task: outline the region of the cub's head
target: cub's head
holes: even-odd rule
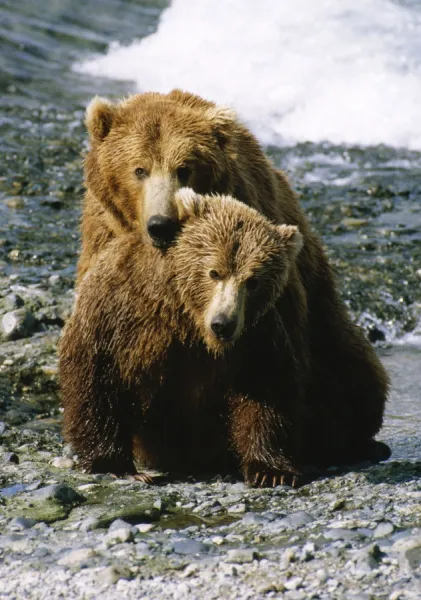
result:
[[[295,226],[273,224],[255,210],[229,196],[200,196],[190,189],[185,188],[178,191],[175,197],[182,229],[175,245],[170,251],[174,264],[176,280],[180,294],[188,312],[192,315],[205,342],[212,351],[219,353],[230,347],[240,337],[247,326],[254,325],[265,312],[274,305],[287,284],[290,270],[303,244],[302,235]]]
[[[229,147],[236,121],[235,115],[230,111],[189,93],[176,90],[168,94],[148,93],[135,95],[119,103],[114,103],[102,98],[95,97],[87,108],[86,120],[90,141],[90,150],[85,165],[86,185],[102,203],[110,220],[111,227],[143,231],[150,242],[159,247],[166,247],[174,240],[179,224],[174,195],[179,187],[188,186],[199,193],[224,192],[227,188],[227,163],[230,154]]]

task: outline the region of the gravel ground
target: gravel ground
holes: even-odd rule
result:
[[[176,482],[152,487],[128,480],[118,480],[106,475],[81,474],[69,447],[63,447],[60,435],[60,413],[57,396],[55,347],[60,326],[46,325],[53,309],[64,315],[71,305],[73,294],[63,294],[59,308],[50,302],[56,282],[46,287],[34,312],[37,331],[29,338],[3,342],[0,375],[2,400],[0,430],[0,596],[1,600],[75,598],[194,598],[389,599],[421,598],[421,460],[390,461],[376,466],[362,465],[343,472],[333,468],[325,476],[297,490],[286,488],[255,490],[229,478],[192,482]],[[20,289],[26,307],[33,293]]]
[[[33,437],[33,433],[6,428],[1,439],[10,454],[3,454],[4,478],[22,482],[3,487],[3,507],[0,525],[0,582],[1,598],[114,598],[341,598],[357,599],[382,598],[421,598],[421,462],[393,462],[330,475],[300,489],[251,490],[242,483],[223,480],[189,483],[175,483],[149,488],[143,484],[73,471],[73,460],[65,456],[52,458],[55,441],[50,435]]]

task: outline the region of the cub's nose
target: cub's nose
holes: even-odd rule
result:
[[[179,225],[172,219],[166,216],[160,215],[154,215],[147,221],[147,231],[154,245],[160,247],[167,247],[174,239]]]
[[[228,341],[232,339],[236,330],[237,326],[237,321],[235,318],[229,317],[221,313],[212,318],[211,324],[211,328],[216,337],[221,340]]]

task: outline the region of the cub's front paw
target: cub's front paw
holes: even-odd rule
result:
[[[286,485],[290,486],[294,488],[299,486],[300,482],[300,473],[291,467],[279,468],[272,468],[267,465],[254,463],[245,467],[244,472],[244,479],[247,484],[252,487],[274,487]]]

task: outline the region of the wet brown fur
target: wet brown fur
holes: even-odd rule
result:
[[[66,439],[72,443],[85,470],[118,473],[134,473],[134,446],[142,462],[147,466],[187,473],[202,471],[225,472],[241,469],[247,482],[253,483],[257,473],[275,476],[298,473],[304,464],[338,464],[368,458],[373,435],[380,429],[388,380],[370,345],[350,322],[332,284],[322,291],[320,281],[321,265],[328,283],[332,281],[327,263],[310,264],[305,282],[298,267],[309,240],[296,258],[292,241],[293,227],[279,230],[256,212],[235,201],[207,196],[192,206],[182,203],[180,213],[183,229],[178,242],[164,254],[146,242],[141,231],[115,237],[79,285],[79,295],[73,316],[66,326],[60,346],[60,370]],[[261,285],[247,297],[245,329],[233,345],[221,346],[209,337],[202,318],[210,301],[214,284],[209,277],[209,269],[217,269],[240,284],[257,272]],[[332,314],[312,313],[308,290],[309,283],[322,294],[312,303],[330,310]]]

